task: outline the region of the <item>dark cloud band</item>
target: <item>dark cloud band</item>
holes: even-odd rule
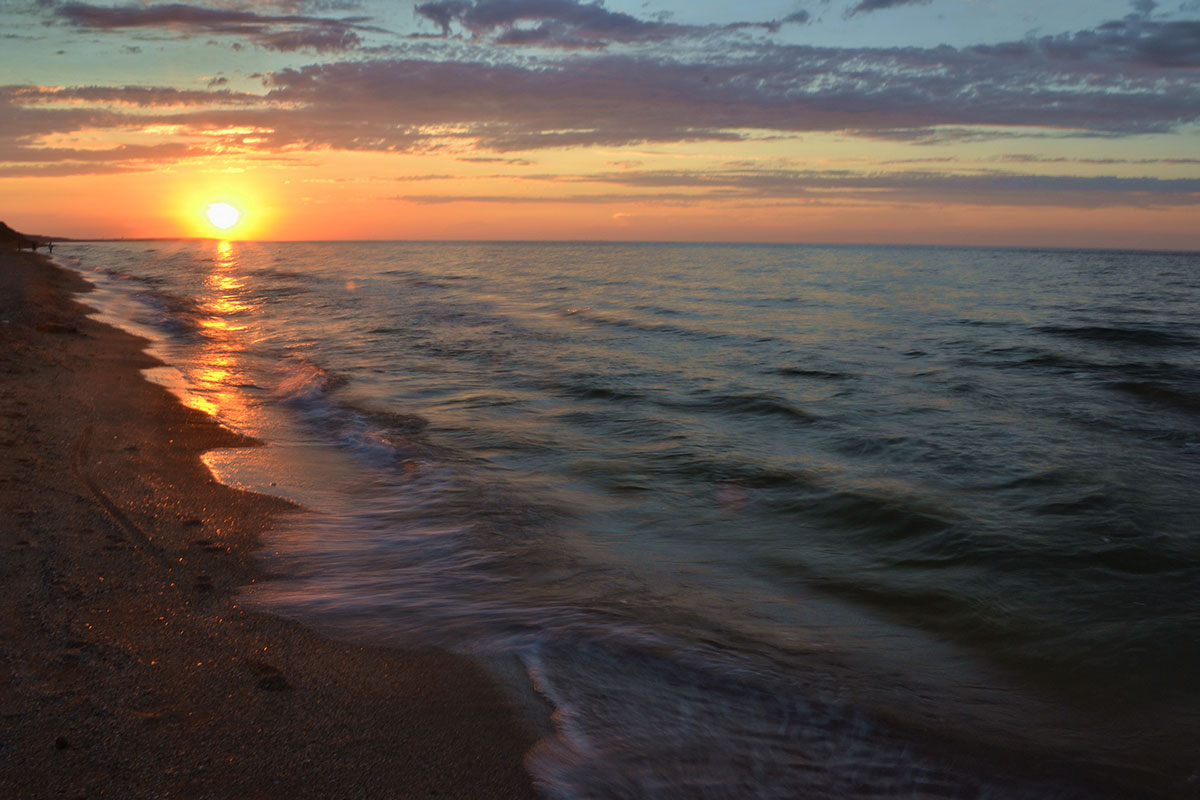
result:
[[[798,11],[778,20],[736,22],[719,26],[696,26],[641,19],[625,13],[607,10],[600,2],[581,2],[577,0],[431,0],[415,5],[414,13],[439,27],[442,36],[450,36],[455,24],[475,37],[490,37],[495,44],[519,45],[573,49],[600,49],[612,44],[643,44],[731,31],[757,29],[773,33],[786,24],[806,24],[809,20],[808,12]]]
[[[296,14],[269,15],[226,8],[209,8],[178,3],[143,6],[98,6],[75,2],[56,6],[55,15],[60,19],[79,28],[107,31],[144,28],[162,28],[194,34],[224,34],[245,37],[267,49],[286,51],[305,49],[320,51],[342,51],[352,49],[362,44],[359,32],[381,30],[366,24],[366,18],[359,17],[332,19]]]
[[[908,5],[928,4],[933,0],[862,0],[847,12],[847,16],[851,16]]]

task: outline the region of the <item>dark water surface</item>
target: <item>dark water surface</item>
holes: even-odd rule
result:
[[[1200,490],[1200,256],[1195,254],[931,248],[579,244],[169,243],[63,245],[64,260],[94,280],[103,316],[151,336],[167,366],[152,375],[235,429],[266,439],[268,448],[210,453],[209,464],[224,481],[294,497],[312,510],[285,523],[267,545],[272,565],[290,576],[250,595],[254,601],[345,636],[400,643],[430,643],[481,655],[517,685],[529,681],[553,709],[552,732],[529,762],[548,797],[726,798],[1191,796],[1200,792]]]

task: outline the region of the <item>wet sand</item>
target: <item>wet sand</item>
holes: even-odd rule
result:
[[[0,797],[359,798],[519,798],[535,796],[521,761],[536,737],[519,721],[508,697],[476,663],[447,653],[364,647],[329,641],[291,622],[238,607],[237,588],[268,578],[252,556],[260,535],[278,515],[296,512],[281,500],[233,490],[215,482],[198,458],[206,448],[251,445],[142,378],[138,371],[156,362],[140,350],[146,342],[90,319],[71,294],[87,290],[85,281],[32,255],[3,252],[0,263]]]

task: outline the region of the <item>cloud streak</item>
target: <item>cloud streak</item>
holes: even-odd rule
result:
[[[785,24],[807,24],[810,19],[808,12],[798,11],[778,20],[736,22],[718,26],[685,25],[657,20],[644,20],[622,12],[610,11],[599,2],[580,2],[576,0],[431,0],[415,6],[414,13],[439,28],[443,37],[450,37],[455,24],[477,39],[488,39],[495,44],[567,49],[601,49],[615,43],[634,45],[651,44],[675,38],[706,36],[727,32],[755,29],[775,33]]]
[[[285,148],[408,151],[452,145],[503,152],[556,148],[698,141],[736,141],[755,136],[838,131],[866,137],[932,144],[1009,136],[1122,136],[1169,131],[1200,121],[1200,81],[1192,67],[1160,66],[1190,33],[1161,26],[1155,30],[1170,45],[1148,51],[1129,46],[1129,37],[1094,44],[1088,58],[1050,54],[1046,40],[987,48],[866,50],[759,44],[750,59],[742,49],[715,53],[703,60],[629,54],[510,62],[380,58],[317,64],[270,73],[263,94],[150,87],[0,87],[0,137],[28,137],[91,128],[134,128],[151,124],[180,126],[190,132],[247,127],[271,131],[247,145],[269,152]]]
[[[311,50],[321,52],[343,51],[357,48],[362,42],[359,32],[382,30],[365,24],[368,20],[364,17],[334,19],[297,14],[261,14],[256,12],[224,8],[213,8],[175,3],[144,6],[134,5],[112,7],[73,2],[57,6],[54,12],[57,18],[77,28],[98,31],[112,31],[136,29],[163,29],[187,35],[233,35],[245,38],[266,49],[281,51]]]
[[[1200,21],[1151,22],[1136,16],[1131,16],[1123,20],[1110,21],[1095,29],[990,46],[973,47],[970,51],[1002,60],[1025,59],[1082,67],[1099,68],[1103,71],[1110,71],[1109,65],[1122,65],[1143,68],[1179,68],[1194,69],[1200,67]]]
[[[756,131],[784,132],[847,131],[870,137],[929,141],[1038,133],[1111,136],[1168,131],[1200,119],[1200,83],[1190,71],[1168,72],[1122,69],[1111,61],[1022,57],[1006,52],[950,49],[878,51],[776,46],[759,48],[753,61],[736,52],[699,62],[631,55],[616,55],[531,63],[445,62],[405,59],[333,63],[279,71],[268,76],[268,101],[359,122],[355,138],[324,139],[328,146],[393,148],[435,126],[490,150],[511,151],[553,147],[741,139]]]
[[[803,11],[777,22],[698,27],[645,19],[575,0],[431,0],[415,7],[420,19],[450,37],[374,51],[364,50],[264,74],[259,91],[230,91],[219,77],[206,90],[151,86],[0,87],[0,174],[11,176],[134,171],[205,159],[319,159],[323,150],[411,153],[441,151],[466,163],[505,163],[519,173],[533,150],[751,140],[826,133],[933,146],[1006,138],[1121,137],[1178,131],[1200,122],[1200,24],[1135,14],[1082,31],[972,47],[842,48],[787,44],[767,36],[746,37],[737,31],[809,22]],[[559,185],[593,183],[599,192],[571,194],[565,202],[612,202],[615,196],[662,203],[834,203],[848,197],[916,203],[1010,204],[1086,206],[1195,206],[1200,189],[1192,179],[1050,176],[964,170],[854,172],[725,168],[704,174],[631,169],[558,179]],[[252,9],[179,4],[104,6],[72,2],[54,7],[57,20],[86,31],[166,30],[185,36],[236,35],[279,53],[306,50],[337,54],[359,46],[359,34],[373,30],[364,16],[332,20],[304,13],[273,13],[261,2]],[[1056,159],[1017,155],[1004,162],[1026,171]],[[507,199],[471,194],[475,202],[548,202],[562,198]],[[876,1],[853,6],[860,14],[909,3]],[[88,139],[110,143],[95,150],[62,144]],[[419,202],[454,202],[453,195],[409,196]],[[519,44],[558,48],[533,54],[512,47]]]
[[[569,0],[436,0],[417,5],[414,12],[438,25],[445,36],[450,34],[452,21],[477,36],[496,34],[498,44],[539,44],[545,46],[574,47],[600,47],[610,42],[631,42],[660,41],[679,32],[678,26],[654,21],[645,21],[624,13],[609,11],[598,3],[580,3]],[[516,27],[522,23],[529,23],[533,27]]]
[[[268,152],[284,148],[407,151],[454,145],[504,153],[537,149],[699,141],[736,141],[757,136],[833,132],[926,144],[1008,137],[1071,136],[1113,137],[1169,132],[1200,120],[1200,45],[1200,23],[1159,23],[1131,18],[1075,34],[966,48],[826,48],[757,42],[751,47],[735,43],[705,51],[702,58],[671,52],[575,55],[538,59],[438,60],[434,58],[365,58],[281,69],[266,75],[264,94],[149,87],[0,88],[0,136],[21,137],[91,128],[127,128],[171,123],[192,131],[246,126],[271,131],[249,144]],[[170,6],[100,8],[75,3],[58,11],[97,29],[176,22],[244,32],[247,25],[261,37],[263,21],[307,21],[308,16]],[[487,31],[520,19],[534,7],[561,20],[647,35],[650,29],[598,6],[582,6],[569,0],[491,0],[485,5],[459,0],[442,0],[436,7]],[[303,47],[311,31],[300,30],[295,40],[271,39],[278,48]]]
[[[901,6],[914,5],[923,5],[928,4],[933,0],[862,0],[846,12],[848,17],[860,14],[889,9]]]
[[[1200,206],[1200,179],[1177,179],[1059,176],[998,172],[968,174],[922,171],[864,174],[848,170],[741,170],[708,172],[649,171],[571,175],[532,175],[524,180],[561,184],[608,184],[621,187],[625,192],[577,193],[562,195],[403,195],[392,199],[429,204],[461,202],[521,203],[632,203],[700,205],[772,201],[803,203],[896,203],[1045,206],[1086,208]]]

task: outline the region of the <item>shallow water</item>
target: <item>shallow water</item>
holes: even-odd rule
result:
[[[529,759],[549,797],[1103,797],[1109,768],[1149,794],[1189,792],[1200,725],[1200,492],[1200,256],[1194,254],[986,249],[711,245],[160,242],[62,246],[63,259],[97,283],[89,299],[109,319],[148,335],[166,364],[151,375],[231,427],[269,442],[264,449],[211,452],[206,460],[222,480],[298,499],[312,511],[284,523],[267,545],[272,566],[291,577],[256,590],[252,600],[345,636],[402,643],[425,642],[515,663],[554,708],[554,733]]]

